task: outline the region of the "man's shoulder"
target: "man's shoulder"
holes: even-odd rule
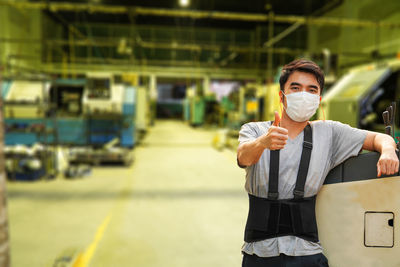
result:
[[[328,128],[337,127],[343,125],[342,123],[336,121],[328,120],[314,120],[316,121],[311,121],[311,126],[314,128]]]
[[[243,125],[244,126],[249,127],[255,129],[268,129],[271,125],[271,121],[257,121],[255,122],[249,122]]]
[[[243,130],[244,129],[254,131],[258,134],[262,134],[266,132],[269,128],[271,126],[271,122],[269,121],[259,121],[255,122],[250,122],[243,124],[241,129]]]
[[[313,121],[311,124],[313,129],[316,129],[318,132],[329,133],[336,136],[339,135],[349,135],[360,132],[365,132],[365,130],[360,130],[362,129],[355,128],[349,125],[338,121],[326,120],[324,121]]]

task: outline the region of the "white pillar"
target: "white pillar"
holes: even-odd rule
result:
[[[157,79],[155,74],[152,74],[150,77],[150,98],[153,100],[157,100],[158,93],[157,90]]]
[[[205,76],[203,79],[203,90],[205,96],[210,95],[213,93],[210,90],[210,78],[209,76]]]

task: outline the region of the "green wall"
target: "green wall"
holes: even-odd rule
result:
[[[12,7],[0,6],[0,36],[1,40],[0,45],[0,62],[5,68],[5,75],[9,74],[10,68],[7,67],[8,63],[15,64],[23,68],[38,69],[42,54],[42,49],[41,42],[42,36],[41,11],[38,10],[18,9]]]

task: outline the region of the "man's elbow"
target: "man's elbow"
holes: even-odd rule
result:
[[[246,156],[245,157],[241,151],[238,151],[237,156],[238,165],[241,167],[247,167],[254,164],[252,161],[253,160],[248,159]]]
[[[389,135],[380,133],[376,133],[371,143],[373,144],[372,146],[374,151],[376,151],[382,153],[383,150],[388,149],[394,149],[396,148],[396,144],[393,138]]]

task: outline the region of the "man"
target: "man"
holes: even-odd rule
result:
[[[242,267],[271,266],[328,266],[328,261],[322,253],[322,248],[319,242],[315,219],[315,196],[323,184],[325,178],[330,170],[352,156],[356,156],[362,149],[379,151],[381,155],[377,164],[378,176],[398,173],[399,162],[395,152],[396,145],[393,139],[388,135],[357,129],[336,121],[308,121],[315,113],[321,101],[321,92],[324,86],[324,78],[322,70],[312,61],[301,59],[285,65],[281,74],[279,95],[283,105],[282,118],[275,112],[275,122],[253,122],[242,125],[239,135],[239,146],[237,152],[238,165],[246,169],[246,180],[245,187],[250,199],[250,209],[245,232],[245,243],[242,248],[243,258]]]

